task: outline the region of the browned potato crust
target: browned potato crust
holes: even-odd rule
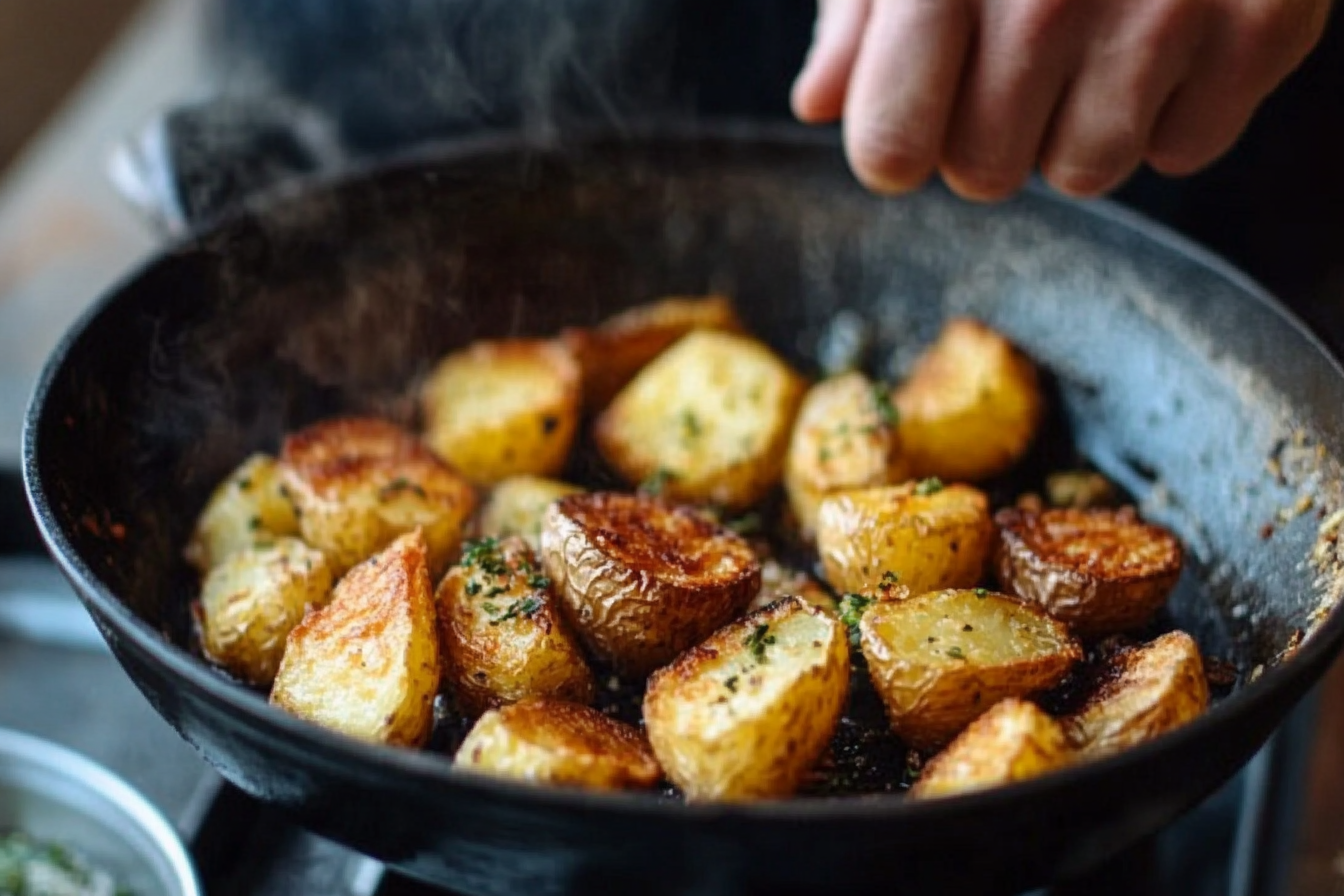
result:
[[[551,592],[550,582],[524,541],[513,537],[497,543],[490,538],[467,546],[460,564],[451,569],[436,592],[445,677],[461,709],[470,716],[532,695],[589,704],[595,693],[594,678]]]
[[[1208,685],[1199,648],[1189,634],[1173,630],[1144,645],[1120,649],[1106,658],[1097,688],[1079,709],[1061,720],[1072,742],[1087,756],[1107,755],[1139,744],[1194,719],[1207,709],[1209,701]]]
[[[300,528],[303,539],[325,554],[336,576],[388,545],[394,538],[419,527],[428,545],[431,575],[438,575],[457,553],[465,526],[477,502],[472,487],[424,446],[413,434],[388,421],[373,418],[341,418],[314,424],[286,438],[281,457],[280,474],[300,513]]]
[[[847,699],[849,684],[849,650],[846,630],[830,615],[794,596],[729,624],[651,676],[644,700],[644,718],[652,746],[667,776],[682,789],[688,801],[743,800],[786,796],[794,792],[831,740]]]
[[[431,732],[434,698],[440,684],[440,659],[434,607],[426,561],[427,547],[419,530],[396,538],[385,550],[352,569],[339,582],[328,605],[309,612],[292,631],[270,697],[272,703],[301,718],[357,738],[394,745],[415,747],[423,745]]]
[[[1030,702],[1013,697],[999,702],[978,718],[925,766],[910,794],[915,798],[926,798],[951,795],[1024,780],[1044,774],[1067,764],[1071,759],[1071,750],[1063,730],[1055,720]]]
[[[560,337],[578,359],[583,372],[584,405],[591,410],[601,409],[646,365],[680,338],[693,330],[704,329],[741,332],[742,326],[730,299],[724,296],[712,295],[703,297],[669,297],[627,309],[591,329],[569,328]]]
[[[765,608],[786,596],[796,596],[821,610],[833,614],[837,611],[836,602],[829,592],[809,575],[784,565],[773,559],[765,559],[761,561],[762,583],[760,591],[747,607],[747,612],[754,612]]]
[[[1021,697],[1056,686],[1082,657],[1082,649],[1063,626],[1036,606],[1005,595],[976,589],[938,591],[898,601],[880,601],[870,605],[860,620],[861,645],[875,689],[883,699],[894,731],[909,745],[926,751],[942,747],[989,706],[1007,697]]]
[[[565,606],[567,616],[591,652],[626,673],[643,674],[667,662],[736,616],[761,589],[761,567],[747,542],[690,508],[678,508],[648,496],[608,493],[593,493],[562,498],[548,508],[542,535],[542,562]]]
[[[426,443],[441,457],[475,484],[486,486],[517,475],[552,475],[563,469],[578,425],[581,383],[580,366],[569,350],[557,341],[522,340],[480,341],[441,360],[423,386],[421,397]]]
[[[872,593],[892,574],[913,594],[939,589],[975,586],[981,579],[992,548],[994,531],[985,494],[967,485],[938,486],[932,483],[908,483],[901,485],[843,492],[823,500],[818,518],[817,547],[829,584],[839,592]]]
[[[638,730],[586,706],[542,698],[531,698],[485,713],[472,728],[453,759],[457,765],[492,775],[543,784],[613,790],[653,787],[661,777],[660,769],[643,735]]]
[[[995,559],[999,580],[1004,589],[1040,605],[1082,637],[1091,637],[1131,630],[1146,624],[1165,602],[1180,575],[1183,549],[1175,536],[1162,527],[1141,522],[1131,507],[1116,511],[1060,509],[1035,513],[1005,508],[995,516],[1000,531]]]
[[[900,436],[914,476],[938,476],[946,480],[979,481],[1005,472],[1027,452],[1042,419],[1044,406],[1034,363],[1002,336],[978,321],[965,318],[950,319],[935,343],[925,353],[893,397],[901,415]]]

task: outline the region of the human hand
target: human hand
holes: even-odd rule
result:
[[[863,183],[877,192],[896,193],[916,188],[936,170],[958,194],[981,201],[1003,198],[1017,191],[1037,165],[1047,182],[1068,195],[1095,196],[1115,188],[1143,162],[1168,175],[1191,174],[1229,150],[1262,100],[1304,59],[1321,35],[1329,12],[1330,0],[821,0],[813,46],[792,93],[794,111],[803,122],[821,123],[843,118],[844,142],[852,168]]]

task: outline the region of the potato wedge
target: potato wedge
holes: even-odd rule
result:
[[[593,701],[595,686],[593,676],[551,590],[551,584],[525,542],[515,537],[499,542],[489,538],[467,545],[460,564],[450,570],[435,593],[445,676],[461,710],[470,716],[534,695],[587,704]]]
[[[763,609],[785,597],[796,596],[815,607],[833,615],[837,612],[837,604],[829,592],[809,575],[789,567],[773,559],[761,560],[762,580],[760,591],[745,609],[748,613]]]
[[[1084,638],[1133,630],[1147,623],[1164,604],[1180,576],[1183,554],[1179,540],[1165,528],[1142,522],[1133,509],[1049,510],[1037,513],[1008,508],[995,515],[999,536],[994,558],[999,581],[1004,590],[1037,603]]]
[[[891,573],[914,595],[943,588],[971,587],[981,580],[993,546],[994,530],[985,494],[969,486],[924,482],[845,492],[825,498],[818,514],[817,546],[828,583],[839,592],[873,593]]]
[[[730,299],[719,294],[701,297],[669,297],[630,308],[589,329],[570,328],[564,331],[561,338],[578,359],[583,372],[584,405],[591,410],[600,410],[647,364],[687,333],[701,329],[741,332],[743,328]]]
[[[422,746],[429,736],[433,718],[433,701],[440,684],[440,650],[427,564],[427,545],[418,529],[396,539],[380,553],[351,570],[338,583],[327,606],[312,611],[291,631],[270,697],[273,704],[301,718],[360,739],[402,746]]]
[[[274,458],[258,452],[248,458],[214,489],[198,520],[185,552],[186,560],[202,574],[221,563],[232,553],[249,547],[259,540],[266,541],[299,533],[299,521],[289,496],[280,479]]]
[[[1061,721],[1072,743],[1086,756],[1107,755],[1136,745],[1182,725],[1202,714],[1209,705],[1209,689],[1199,648],[1189,634],[1173,630],[1144,645],[1121,649],[1105,658],[1097,689],[1089,695],[1081,707]]]
[[[757,502],[779,481],[793,420],[804,389],[804,381],[765,345],[746,336],[703,330],[688,334],[647,366],[621,391],[597,420],[594,433],[598,448],[609,464],[630,483],[640,483],[656,475],[663,477],[663,495],[677,501],[712,503],[737,511]]]
[[[909,745],[926,752],[949,742],[988,707],[1005,698],[1026,696],[1057,685],[1084,654],[1066,628],[1038,607],[1008,596],[977,589],[937,591],[898,601],[880,601],[869,604],[859,623],[861,644],[875,688],[883,700],[894,731]]]
[[[651,676],[642,708],[650,743],[667,776],[683,791],[688,801],[735,801],[787,796],[794,792],[830,742],[847,699],[849,687],[849,646],[845,630],[832,616],[794,596],[731,623]]]
[[[997,703],[978,718],[925,766],[910,794],[917,799],[952,795],[1029,779],[1062,767],[1071,761],[1072,753],[1063,729],[1054,719],[1030,702],[1016,698],[1008,698]]]
[[[486,712],[473,727],[455,755],[454,762],[461,767],[492,775],[540,784],[608,790],[652,788],[661,778],[661,771],[641,731],[586,706],[542,698],[528,698],[516,703]]]
[[[332,588],[332,577],[324,556],[296,538],[283,537],[271,542],[261,542],[234,552],[208,572],[203,581],[198,611],[202,649],[207,658],[239,679],[252,685],[270,687],[279,666],[289,633],[302,620],[309,607],[320,607],[328,601]]]
[[[482,537],[504,538],[512,536],[521,536],[534,551],[539,550],[542,522],[546,508],[558,498],[583,492],[582,488],[559,481],[529,476],[520,476],[507,479],[496,485],[490,494],[480,514],[478,531]]]
[[[976,320],[957,318],[948,321],[939,337],[916,364],[907,380],[895,391],[893,399],[900,413],[900,434],[913,476],[937,476],[950,481],[979,481],[1005,472],[1026,453],[1043,418],[1044,404],[1034,364],[1004,337]]]
[[[564,467],[578,425],[582,373],[573,355],[560,342],[535,340],[479,341],[441,360],[420,391],[426,443],[441,457],[475,484],[488,486],[515,475],[553,475]]]
[[[802,536],[809,540],[815,537],[818,509],[824,497],[840,491],[884,485],[907,480],[909,468],[901,449],[897,415],[885,385],[874,383],[861,373],[851,371],[815,384],[804,397],[792,432],[785,464],[784,485]]]
[[[396,537],[419,527],[429,548],[430,575],[437,576],[457,553],[466,523],[475,507],[475,493],[469,483],[439,460],[412,434],[391,422],[372,418],[344,418],[317,423],[287,437],[281,455],[280,474],[300,513],[300,529],[303,539],[326,555],[334,575],[339,575],[389,544]]]
[[[753,552],[743,539],[690,508],[676,507],[647,496],[611,493],[595,493],[565,497],[548,507],[542,534],[542,561],[571,622],[591,652],[624,673],[640,676],[666,663],[738,615],[761,589],[761,568]]]

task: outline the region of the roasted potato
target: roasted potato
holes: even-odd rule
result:
[[[515,475],[553,475],[564,467],[577,428],[581,398],[581,374],[577,360],[560,342],[535,340],[480,341],[443,359],[430,375],[420,394],[426,441],[437,454],[474,483],[488,486]]]
[[[551,584],[525,542],[516,537],[499,542],[489,538],[468,545],[459,564],[451,569],[437,590],[436,599],[445,676],[460,708],[470,716],[532,695],[589,704],[596,693],[593,676],[551,592]]]
[[[1204,712],[1209,702],[1208,685],[1199,648],[1189,634],[1173,630],[1144,645],[1119,649],[1104,659],[1104,667],[1097,677],[1098,685],[1079,708],[1061,721],[1072,743],[1086,756],[1106,755],[1137,745],[1188,722]]]
[[[828,582],[838,591],[868,593],[878,588],[891,573],[913,594],[944,588],[970,587],[980,582],[993,546],[994,530],[985,494],[967,485],[947,485],[928,480],[917,483],[844,492],[825,498],[818,514],[817,547]]]
[[[413,434],[390,422],[372,418],[342,418],[314,424],[286,438],[281,456],[280,474],[300,513],[300,531],[305,541],[325,554],[335,576],[341,574],[390,543],[396,537],[419,527],[429,548],[430,575],[437,576],[455,556],[477,498],[470,484],[430,452]]]
[[[738,615],[761,589],[761,568],[753,552],[743,539],[692,509],[673,506],[649,496],[609,493],[595,493],[564,497],[548,507],[542,533],[542,562],[565,606],[567,616],[591,652],[626,674],[644,674],[666,663]]]
[[[859,622],[861,647],[875,688],[883,700],[894,731],[910,746],[926,751],[942,747],[985,710],[1002,699],[1028,695],[1057,685],[1084,654],[1065,626],[1034,605],[1008,596],[977,589],[937,591],[898,601],[881,601],[870,604]]]
[[[910,794],[917,798],[947,796],[1028,779],[1067,765],[1073,757],[1063,729],[1054,719],[1030,702],[1015,698],[1008,698],[997,703],[978,718],[925,766]]]
[[[215,488],[200,516],[185,551],[186,560],[203,574],[221,563],[231,554],[251,546],[258,540],[266,541],[299,533],[299,523],[294,507],[278,475],[274,458],[260,453],[251,456]]]
[[[668,778],[680,787],[689,801],[744,800],[787,796],[795,790],[829,744],[847,699],[849,686],[849,647],[845,629],[830,615],[794,596],[732,623],[651,676],[642,708],[650,743]]]
[[[250,684],[270,687],[279,666],[289,633],[303,617],[308,608],[325,605],[332,591],[332,577],[324,556],[296,538],[282,537],[269,543],[261,542],[233,552],[206,574],[202,586],[198,612],[202,648],[207,658],[231,673],[235,677]]]
[[[492,490],[480,514],[479,531],[483,537],[503,538],[516,535],[522,537],[534,551],[539,550],[541,528],[545,510],[554,501],[567,495],[581,493],[583,489],[563,482],[530,476],[519,476],[503,480]]]
[[[761,561],[762,581],[760,590],[747,607],[747,612],[754,612],[764,608],[787,596],[797,596],[813,606],[831,614],[838,612],[836,602],[829,592],[809,575],[784,565],[773,559],[765,559]]]
[[[996,514],[999,534],[994,563],[1003,589],[1040,605],[1083,638],[1128,631],[1146,624],[1167,600],[1180,575],[1183,554],[1180,542],[1167,529],[1141,522],[1132,508],[1080,510],[1058,509],[1036,513],[1010,508]]]
[[[804,398],[792,431],[785,464],[784,483],[801,535],[808,540],[815,536],[818,509],[825,496],[845,490],[885,485],[907,479],[908,465],[902,453],[897,417],[886,385],[874,383],[861,373],[851,371],[813,385]]]
[[[896,390],[893,399],[899,411],[902,446],[914,476],[937,476],[950,481],[978,481],[1003,473],[1027,452],[1043,417],[1044,404],[1034,364],[1005,338],[979,322],[964,318],[950,319],[937,340],[918,361],[907,380]]]
[[[600,410],[647,364],[687,333],[701,329],[741,332],[742,327],[730,298],[712,295],[703,297],[669,297],[628,309],[589,329],[570,328],[563,332],[562,339],[578,359],[583,373],[584,404],[590,409]]]
[[[485,713],[473,727],[455,755],[455,764],[490,775],[535,783],[609,790],[650,788],[661,779],[660,769],[643,735],[636,729],[587,706],[542,698],[529,698]]]
[[[269,699],[276,706],[322,726],[360,739],[402,746],[422,746],[431,732],[434,698],[440,685],[440,653],[427,562],[427,546],[420,530],[400,536],[378,554],[349,571],[338,583],[328,605],[309,612],[291,632]]]
[[[713,503],[736,511],[756,503],[779,481],[793,419],[804,389],[804,381],[764,345],[746,336],[703,330],[688,334],[647,366],[619,393],[595,423],[595,441],[607,462],[630,483],[640,483],[657,475],[663,480],[662,493],[673,500]]]

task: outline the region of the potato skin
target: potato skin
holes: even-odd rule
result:
[[[339,575],[386,546],[398,536],[419,527],[428,545],[431,576],[440,573],[457,553],[465,526],[477,502],[471,485],[429,451],[413,434],[391,422],[374,418],[340,418],[314,424],[287,437],[281,455],[280,474],[299,511],[302,538],[325,554],[334,574]]]
[[[591,653],[626,674],[643,675],[665,663],[736,616],[761,589],[761,568],[746,541],[690,508],[676,507],[649,496],[613,493],[594,493],[564,497],[548,507],[542,533],[542,563],[565,607],[566,616]]]
[[[1009,508],[995,515],[999,534],[994,558],[999,581],[1005,590],[1040,605],[1084,638],[1128,631],[1145,625],[1165,603],[1180,575],[1184,552],[1178,539],[1164,528],[1142,522],[1132,508],[1079,510],[1061,509],[1036,513]]]
[[[849,372],[816,383],[804,396],[792,432],[784,469],[784,484],[803,539],[814,539],[819,505],[827,495],[846,490],[891,484],[908,478],[909,466],[902,452],[897,419],[884,385],[874,383],[861,373]]]
[[[977,589],[939,591],[897,601],[878,601],[869,606],[859,622],[860,642],[875,689],[883,700],[894,731],[909,745],[926,752],[948,743],[989,706],[1007,697],[1024,697],[1057,685],[1083,656],[1080,646],[1064,627],[1038,607],[1009,596]]]
[[[534,783],[604,790],[652,788],[661,778],[661,771],[643,735],[637,729],[586,706],[549,699],[532,697],[485,713],[468,734],[453,759],[457,766],[491,775]]]
[[[716,504],[734,511],[754,505],[779,482],[795,413],[805,388],[804,380],[766,346],[749,337],[701,329],[687,335],[645,367],[613,400],[595,422],[594,437],[601,455],[625,480],[635,485],[660,474],[665,477],[662,494],[675,501]]]
[[[1072,752],[1064,731],[1056,721],[1029,701],[1009,698],[997,703],[974,721],[943,750],[927,763],[911,791],[913,798],[928,798],[953,795],[1033,778],[1062,767],[1072,760]]]
[[[1182,725],[1202,714],[1209,705],[1208,684],[1199,648],[1187,633],[1173,630],[1144,645],[1122,648],[1105,658],[1098,685],[1079,708],[1061,721],[1072,743],[1086,756],[1093,757],[1111,754],[1139,744]]]
[[[440,658],[434,608],[427,567],[427,545],[418,529],[396,539],[380,553],[351,570],[339,581],[327,606],[309,612],[291,632],[270,697],[272,704],[324,727],[364,740],[417,748],[425,743],[431,731],[434,698],[440,683]]]
[[[1045,413],[1035,365],[1003,336],[979,322],[965,317],[948,320],[940,336],[918,361],[905,382],[895,391],[893,399],[900,413],[903,448],[915,477],[937,476],[950,481],[977,481],[993,477],[1011,468],[1027,452]]]
[[[494,487],[481,511],[478,526],[479,534],[484,537],[503,538],[514,536],[521,536],[535,552],[539,550],[541,529],[545,511],[550,504],[562,497],[583,492],[582,488],[563,482],[531,476],[517,476],[502,481]]]
[[[688,801],[739,801],[792,795],[829,744],[846,702],[849,688],[849,646],[845,629],[832,616],[796,597],[790,597],[729,624],[651,676],[644,700],[644,719],[653,750],[668,777],[682,789]]]
[[[290,631],[302,620],[309,607],[321,607],[329,599],[333,581],[324,556],[295,538],[279,538],[270,544],[261,542],[233,552],[206,574],[202,586],[198,616],[201,632],[201,646],[207,658],[237,678],[251,685],[269,687],[276,676]]]
[[[439,456],[477,485],[487,486],[516,475],[552,475],[563,469],[578,425],[581,383],[579,363],[559,341],[518,340],[476,342],[440,361],[423,386],[420,397],[427,443]]]
[[[591,703],[595,693],[593,676],[551,592],[551,583],[540,571],[541,567],[524,541],[515,537],[498,543],[488,539],[469,545],[460,564],[451,568],[436,592],[441,647],[444,661],[444,676],[461,710],[470,716],[531,696],[547,697],[585,704]]]
[[[630,308],[589,329],[569,328],[560,337],[578,359],[583,373],[584,406],[592,410],[601,410],[647,364],[687,333],[701,329],[742,332],[743,328],[731,300],[722,294],[700,297],[671,296]]]
[[[981,580],[993,545],[994,531],[985,494],[967,485],[947,485],[927,495],[917,482],[893,486],[843,492],[824,499],[818,517],[817,546],[828,583],[839,592],[872,593],[882,584],[885,573],[895,573],[900,584],[916,594],[943,588],[971,587]]]
[[[272,541],[278,537],[296,535],[299,531],[299,521],[289,496],[280,479],[274,458],[261,452],[250,456],[214,489],[198,520],[184,554],[188,562],[203,574],[226,559],[233,553],[250,547],[259,540]]]

